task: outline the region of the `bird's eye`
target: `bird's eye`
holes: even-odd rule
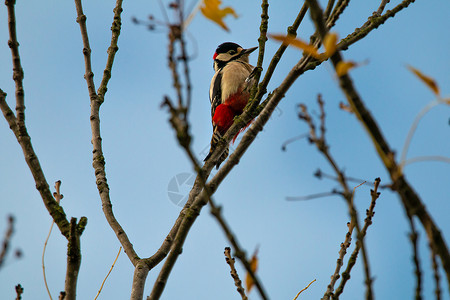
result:
[[[237,52],[233,50],[229,50],[228,53],[231,55],[235,54]]]

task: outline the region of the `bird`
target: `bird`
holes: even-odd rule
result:
[[[225,42],[218,46],[213,56],[213,66],[215,73],[212,78],[209,93],[213,131],[210,150],[204,161],[208,160],[212,154],[220,140],[233,123],[234,117],[240,115],[247,104],[250,97],[250,89],[254,82],[252,75],[254,68],[249,62],[249,55],[259,47],[255,47],[246,49],[235,43],[231,42]],[[227,157],[229,153],[229,145],[215,164],[217,170],[220,165]]]

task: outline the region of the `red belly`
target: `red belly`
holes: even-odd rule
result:
[[[239,91],[226,99],[223,104],[221,104],[216,108],[215,113],[213,117],[213,121],[222,135],[230,128],[233,123],[234,117],[240,115],[247,104],[249,97],[249,93],[245,92],[241,92]]]
[[[228,105],[235,111],[236,115],[240,115],[247,104],[249,97],[250,96],[248,92],[244,92],[238,91],[237,93],[233,94],[224,101],[224,103]]]
[[[228,105],[226,104],[220,104],[216,109],[213,117],[213,121],[215,125],[216,125],[219,132],[223,135],[229,128],[233,123],[233,121],[235,114],[234,110]]]

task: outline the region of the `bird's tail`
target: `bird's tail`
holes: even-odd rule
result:
[[[216,128],[213,133],[213,135],[211,139],[211,145],[209,154],[208,154],[204,160],[205,161],[206,161],[210,158],[216,147],[222,137],[222,136],[218,130]],[[218,169],[221,163],[228,157],[229,153],[229,147],[227,146],[226,150],[225,150],[217,161],[216,164],[216,169]]]

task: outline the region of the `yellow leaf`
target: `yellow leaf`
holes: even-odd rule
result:
[[[229,31],[228,27],[226,25],[223,20],[226,16],[230,14],[236,18],[238,17],[233,8],[229,7],[226,7],[222,9],[218,7],[223,3],[219,0],[203,0],[203,5],[205,6],[200,7],[201,11],[205,17],[211,20],[223,28],[224,30]]]
[[[337,64],[336,68],[336,72],[339,77],[347,74],[349,70],[357,66],[358,65],[354,62],[350,61],[341,61]]]
[[[257,256],[258,248],[256,248],[254,253],[251,259],[250,264],[250,268],[254,274],[256,273],[258,265],[258,260]],[[252,278],[248,272],[246,275],[246,288],[248,293],[250,292],[253,287],[254,283],[253,279]]]
[[[436,96],[439,96],[440,94],[439,88],[435,80],[432,78],[428,76],[423,74],[422,72],[415,68],[409,65],[408,64],[408,69],[412,72],[428,86],[433,92]]]
[[[325,49],[325,53],[326,57],[330,57],[335,53],[337,49],[337,45],[338,35],[335,33],[328,33],[325,37],[323,42]]]
[[[283,43],[287,45],[291,45],[302,50],[308,54],[312,56],[317,59],[322,60],[323,56],[322,55],[318,53],[318,49],[314,46],[303,41],[299,39],[297,39],[290,35],[270,34],[269,33],[269,37],[275,40],[280,41]]]

